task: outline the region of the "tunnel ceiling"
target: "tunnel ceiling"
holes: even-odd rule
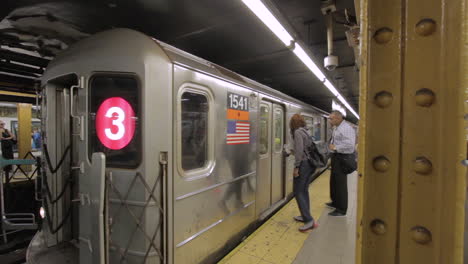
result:
[[[0,11],[0,90],[34,93],[38,89],[37,82],[48,63],[57,54],[79,40],[106,29],[122,27],[138,30],[181,49],[220,65],[327,111],[331,110],[332,95],[302,63],[293,53],[284,46],[254,14],[239,0],[138,0],[78,1],[6,0]],[[322,67],[327,51],[325,19],[321,12],[321,0],[269,0],[264,2],[279,16],[281,21],[295,37],[305,43],[308,51],[313,57],[316,63]],[[345,32],[356,23],[354,0],[336,0],[337,11],[334,20],[334,54],[339,57],[339,66],[334,72],[323,70],[354,109],[358,110],[358,69],[355,63],[354,49],[349,46]]]

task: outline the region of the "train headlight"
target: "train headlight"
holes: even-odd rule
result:
[[[45,217],[45,211],[43,207],[40,207],[39,214],[42,219],[46,218]]]

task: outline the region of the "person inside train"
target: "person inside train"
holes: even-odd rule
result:
[[[41,145],[41,134],[39,129],[34,127],[32,135],[32,148],[35,149],[40,149]]]
[[[293,217],[297,221],[304,222],[304,225],[299,228],[299,231],[303,232],[317,227],[318,226],[311,214],[310,210],[309,189],[310,178],[312,174],[316,169],[309,161],[306,151],[312,143],[312,141],[305,127],[306,123],[303,117],[299,113],[292,116],[290,123],[290,131],[294,142],[293,147],[293,151],[295,158],[293,177],[294,177],[293,184],[293,190],[301,215]]]
[[[356,170],[355,149],[356,134],[354,128],[344,120],[342,112],[337,111],[332,111],[329,117],[329,121],[332,126],[332,135],[330,140],[329,149],[331,153],[331,166],[330,189],[331,202],[326,203],[327,206],[336,209],[328,214],[332,216],[345,216],[347,212],[348,199],[347,182],[347,175]]]
[[[1,145],[2,157],[5,159],[12,159],[14,158],[13,149],[14,141],[13,143],[14,137],[12,134],[9,130],[5,128],[5,122],[0,120],[0,127],[1,141]],[[9,165],[4,168],[5,173],[11,171],[13,165]]]

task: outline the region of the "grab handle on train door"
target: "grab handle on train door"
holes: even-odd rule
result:
[[[81,76],[79,81],[77,85],[72,85],[70,88],[70,114],[72,118],[77,120],[80,132],[79,133],[80,140],[83,141],[84,139],[84,116],[82,115],[74,114],[74,98],[73,96],[74,92],[73,92],[75,88],[79,88],[83,89],[84,87],[85,79],[84,81],[84,76]],[[77,102],[78,100],[78,93],[77,95]]]

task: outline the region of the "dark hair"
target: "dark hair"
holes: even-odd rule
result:
[[[301,127],[305,127],[306,125],[304,118],[299,114],[295,114],[291,117],[290,124],[290,129],[292,137],[294,138],[294,131],[299,128]]]

